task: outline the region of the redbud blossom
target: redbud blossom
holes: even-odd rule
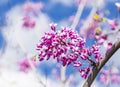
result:
[[[82,69],[81,70],[80,73],[81,73],[83,78],[86,78],[89,73],[90,69],[90,66],[88,66],[89,65],[93,66],[89,63],[92,62],[92,60],[88,60],[89,57],[93,55],[96,60],[97,61],[93,61],[93,62],[97,63],[96,62],[100,61],[101,57],[99,50],[99,46],[97,45],[93,45],[93,46],[89,48],[85,47],[85,39],[79,36],[78,33],[74,32],[71,28],[67,28],[65,27],[58,31],[56,29],[56,25],[58,24],[53,24],[54,23],[50,24],[50,25],[52,32],[50,33],[45,33],[45,34],[41,39],[38,45],[37,44],[37,49],[39,53],[38,54],[40,58],[40,61],[47,60],[51,59],[52,58],[56,60],[58,60],[56,61],[62,63],[63,66],[66,66],[71,64],[72,65],[73,63],[73,66],[78,68],[78,69]],[[82,64],[84,67],[83,62],[80,61],[82,60],[88,63],[86,69],[85,66],[83,70]]]
[[[25,16],[23,19],[23,27],[30,28],[34,28],[36,24],[35,20],[29,16]]]
[[[115,67],[113,67],[110,69],[105,69],[101,71],[99,79],[100,81],[106,84],[109,84],[110,82],[113,83],[120,83],[120,74],[118,68],[114,66]]]
[[[33,14],[37,14],[43,7],[43,3],[39,2],[35,3],[31,2],[27,2],[29,3],[25,3],[23,6],[23,8],[26,12],[30,13],[29,12],[35,13]]]
[[[20,68],[20,71],[22,71],[26,73],[28,73],[31,68],[31,65],[29,63],[27,58],[23,59],[25,60],[18,61],[18,65],[20,66],[19,70]],[[34,59],[30,59],[31,62],[35,67],[36,65],[35,61],[32,60]]]
[[[57,24],[51,23],[50,26],[53,31],[57,30],[56,29]]]
[[[113,45],[112,42],[108,42],[107,45],[107,51],[108,53],[111,49]]]
[[[112,30],[115,30],[118,25],[118,20],[114,19],[116,20],[107,20],[107,21],[109,25]]]

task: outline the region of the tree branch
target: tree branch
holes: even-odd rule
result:
[[[77,11],[75,15],[75,17],[71,26],[72,29],[74,30],[76,27],[82,14],[84,8],[87,1],[88,0],[81,0],[81,3],[80,3]]]
[[[101,69],[108,61],[112,56],[120,47],[120,40],[118,40],[112,47],[110,51],[111,52],[106,53],[104,57],[97,66],[93,67],[93,70],[92,71],[85,82],[83,86],[84,87],[91,87],[91,85],[99,72]]]

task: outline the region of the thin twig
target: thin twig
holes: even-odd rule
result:
[[[88,0],[81,0],[81,3],[80,1],[81,5],[80,3],[77,11],[75,17],[71,26],[72,29],[75,29],[77,25],[82,14],[84,8],[87,1]]]

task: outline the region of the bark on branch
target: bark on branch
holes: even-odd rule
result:
[[[110,51],[111,52],[106,53],[106,55],[104,57],[97,66],[95,66],[90,74],[84,84],[83,87],[91,87],[91,85],[99,72],[101,69],[107,62],[111,57],[120,47],[120,40],[118,40],[112,47]]]

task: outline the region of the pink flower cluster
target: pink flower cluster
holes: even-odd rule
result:
[[[88,48],[85,47],[85,39],[84,39],[77,34],[77,33],[72,30],[73,29],[67,28],[65,27],[60,30],[61,31],[56,31],[56,24],[50,24],[52,32],[53,33],[45,33],[45,34],[41,39],[37,46],[37,50],[39,51],[40,62],[41,61],[46,59],[47,60],[51,58],[55,59],[58,61],[56,62],[61,62],[63,66],[64,66],[68,65],[73,64],[73,66],[79,68],[80,73],[82,73],[82,77],[86,78],[90,71],[90,67],[91,66],[94,65],[90,63],[95,63],[100,62],[98,61],[102,58],[99,51],[99,46],[97,45],[93,45],[92,47]],[[80,61],[82,60],[88,62],[89,64],[90,65],[87,69],[82,67],[84,66],[83,63]],[[95,59],[94,61],[89,57],[93,57],[93,55]],[[81,65],[81,69],[80,67]]]
[[[23,19],[23,27],[30,28],[31,28],[31,29],[35,27],[36,23],[34,19],[31,17],[27,15],[27,17],[26,15]]]
[[[31,65],[29,63],[27,58],[24,59],[17,62],[19,66],[19,70],[24,72],[27,73],[30,71],[31,67]],[[30,60],[33,65],[36,66],[36,65],[35,61],[31,58]]]
[[[120,73],[118,72],[116,72],[112,70],[102,70],[102,71],[99,78],[100,81],[106,84],[109,84],[110,82],[115,83],[120,83]]]
[[[108,36],[106,35],[96,35],[95,37],[98,44],[103,45],[104,45],[105,49],[106,49],[106,53],[110,51],[113,45],[113,43],[109,41],[106,40],[108,40]]]
[[[39,12],[43,7],[44,6],[43,3],[39,2],[36,3],[32,2],[28,2],[23,5],[23,10],[27,12],[27,13],[31,13],[30,12],[34,14],[38,14]]]

